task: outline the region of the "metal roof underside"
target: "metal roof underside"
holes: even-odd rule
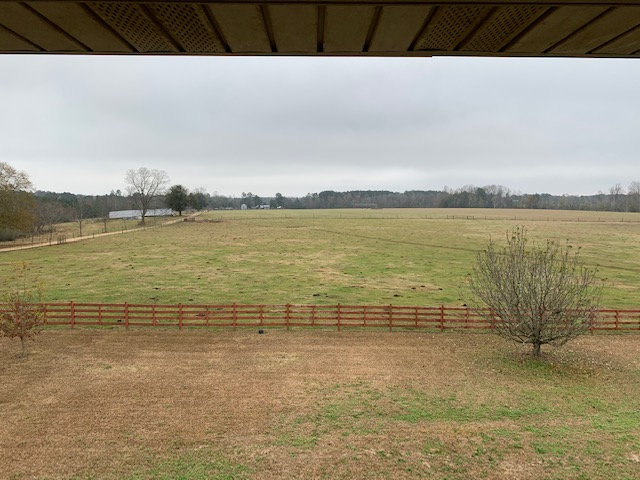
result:
[[[253,2],[206,1],[202,2],[174,1],[129,2],[125,1],[88,2],[56,1],[21,2],[0,0],[0,53],[154,54],[167,55],[305,55],[406,56],[458,55],[485,56],[640,57],[640,0],[608,3],[586,1],[544,2],[457,2],[389,1],[381,3],[357,0],[336,2],[275,1]]]

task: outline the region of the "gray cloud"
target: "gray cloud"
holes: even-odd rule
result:
[[[245,190],[266,196],[279,191],[288,196],[328,189],[439,189],[446,186],[500,184],[525,192],[588,194],[640,179],[637,157],[637,131],[640,124],[640,98],[635,81],[640,77],[640,63],[628,60],[441,58],[434,59],[103,57],[53,56],[0,56],[0,159],[28,172],[38,189],[102,194],[124,186],[124,171],[142,166],[167,170],[173,182],[233,195]]]

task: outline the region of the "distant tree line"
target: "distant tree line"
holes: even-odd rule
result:
[[[143,168],[128,171],[125,177],[128,186],[125,194],[119,188],[103,195],[81,195],[65,192],[35,191],[26,173],[17,170],[6,163],[0,161],[0,241],[12,240],[22,236],[50,234],[50,241],[57,223],[76,222],[81,236],[84,222],[89,219],[101,219],[106,232],[109,212],[120,210],[141,210],[170,207],[180,214],[188,210],[225,209],[240,209],[243,204],[250,208],[262,208],[267,205],[271,208],[302,209],[359,208],[490,208],[545,209],[640,212],[640,181],[633,181],[626,189],[620,184],[613,185],[608,191],[585,196],[538,194],[522,194],[500,185],[488,185],[480,187],[469,185],[457,189],[429,190],[416,190],[396,192],[382,190],[324,191],[300,197],[287,197],[278,192],[272,197],[261,197],[251,192],[244,192],[239,196],[227,196],[207,193],[203,188],[190,190],[180,184],[165,188],[169,181],[166,172]]]
[[[207,193],[203,188],[191,191],[180,185],[174,185],[163,195],[155,197],[148,208],[172,208],[177,212],[214,209],[239,209],[243,203],[249,208],[257,208],[262,205],[268,205],[272,208],[299,209],[366,208],[496,208],[578,210],[632,212],[640,212],[640,182],[634,182],[627,191],[612,187],[609,192],[583,196],[514,193],[505,187],[493,185],[481,187],[467,186],[458,189],[430,190],[414,190],[402,192],[382,191],[324,191],[300,197],[286,197],[279,193],[272,197],[263,197],[247,192],[238,197]],[[116,189],[105,195],[83,195],[42,191],[29,192],[25,191],[9,193],[5,190],[0,193],[4,204],[0,210],[0,241],[14,239],[20,236],[35,234],[53,234],[56,224],[64,222],[76,222],[81,232],[83,222],[89,219],[98,219],[107,222],[111,211],[140,209],[134,194],[128,195]]]
[[[272,208],[277,198],[278,207],[320,209],[327,208],[498,208],[531,209],[589,210],[598,211],[640,212],[640,182],[632,182],[626,191],[619,184],[611,187],[607,193],[600,192],[595,195],[586,196],[514,193],[509,188],[498,185],[490,185],[479,187],[468,185],[457,189],[429,190],[415,190],[402,192],[380,191],[349,191],[345,192],[327,191],[307,195],[303,197],[283,197],[279,194],[271,200]]]
[[[545,209],[640,212],[640,182],[634,182],[635,189],[626,191],[613,188],[607,193],[602,192],[587,196],[512,193],[507,187],[492,185],[482,187],[468,186],[456,189],[432,190],[416,190],[401,192],[367,190],[348,191],[344,192],[328,191],[308,194],[303,197],[286,197],[279,193],[272,197],[263,197],[247,192],[238,197],[207,193],[203,188],[191,191],[180,185],[174,185],[163,195],[158,195],[151,204],[149,208],[176,207],[175,211],[218,209],[239,209],[242,203],[253,209],[261,205],[268,205],[272,208],[308,209],[355,208],[487,208]],[[107,218],[110,211],[139,208],[135,200],[135,194],[125,195],[119,190],[112,190],[109,194],[93,196],[39,191],[34,193],[38,223],[42,228],[49,216],[47,210],[55,210],[59,221],[75,221],[80,203],[83,208],[85,218]]]

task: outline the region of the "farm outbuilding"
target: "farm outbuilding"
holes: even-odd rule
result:
[[[122,210],[120,211],[115,211],[109,212],[109,219],[142,219],[142,214],[141,210]],[[173,214],[172,209],[151,209],[146,212],[146,217],[151,217],[172,216]]]

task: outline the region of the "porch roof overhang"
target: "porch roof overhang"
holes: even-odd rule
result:
[[[640,0],[620,0],[611,2],[584,0],[544,1],[493,1],[357,0],[324,1],[286,0],[242,1],[202,0],[198,2],[179,0],[128,1],[118,0],[95,2],[56,0],[26,1],[0,0],[0,53],[156,55],[234,55],[387,56],[397,57],[446,55],[483,56],[585,57],[640,58]]]

